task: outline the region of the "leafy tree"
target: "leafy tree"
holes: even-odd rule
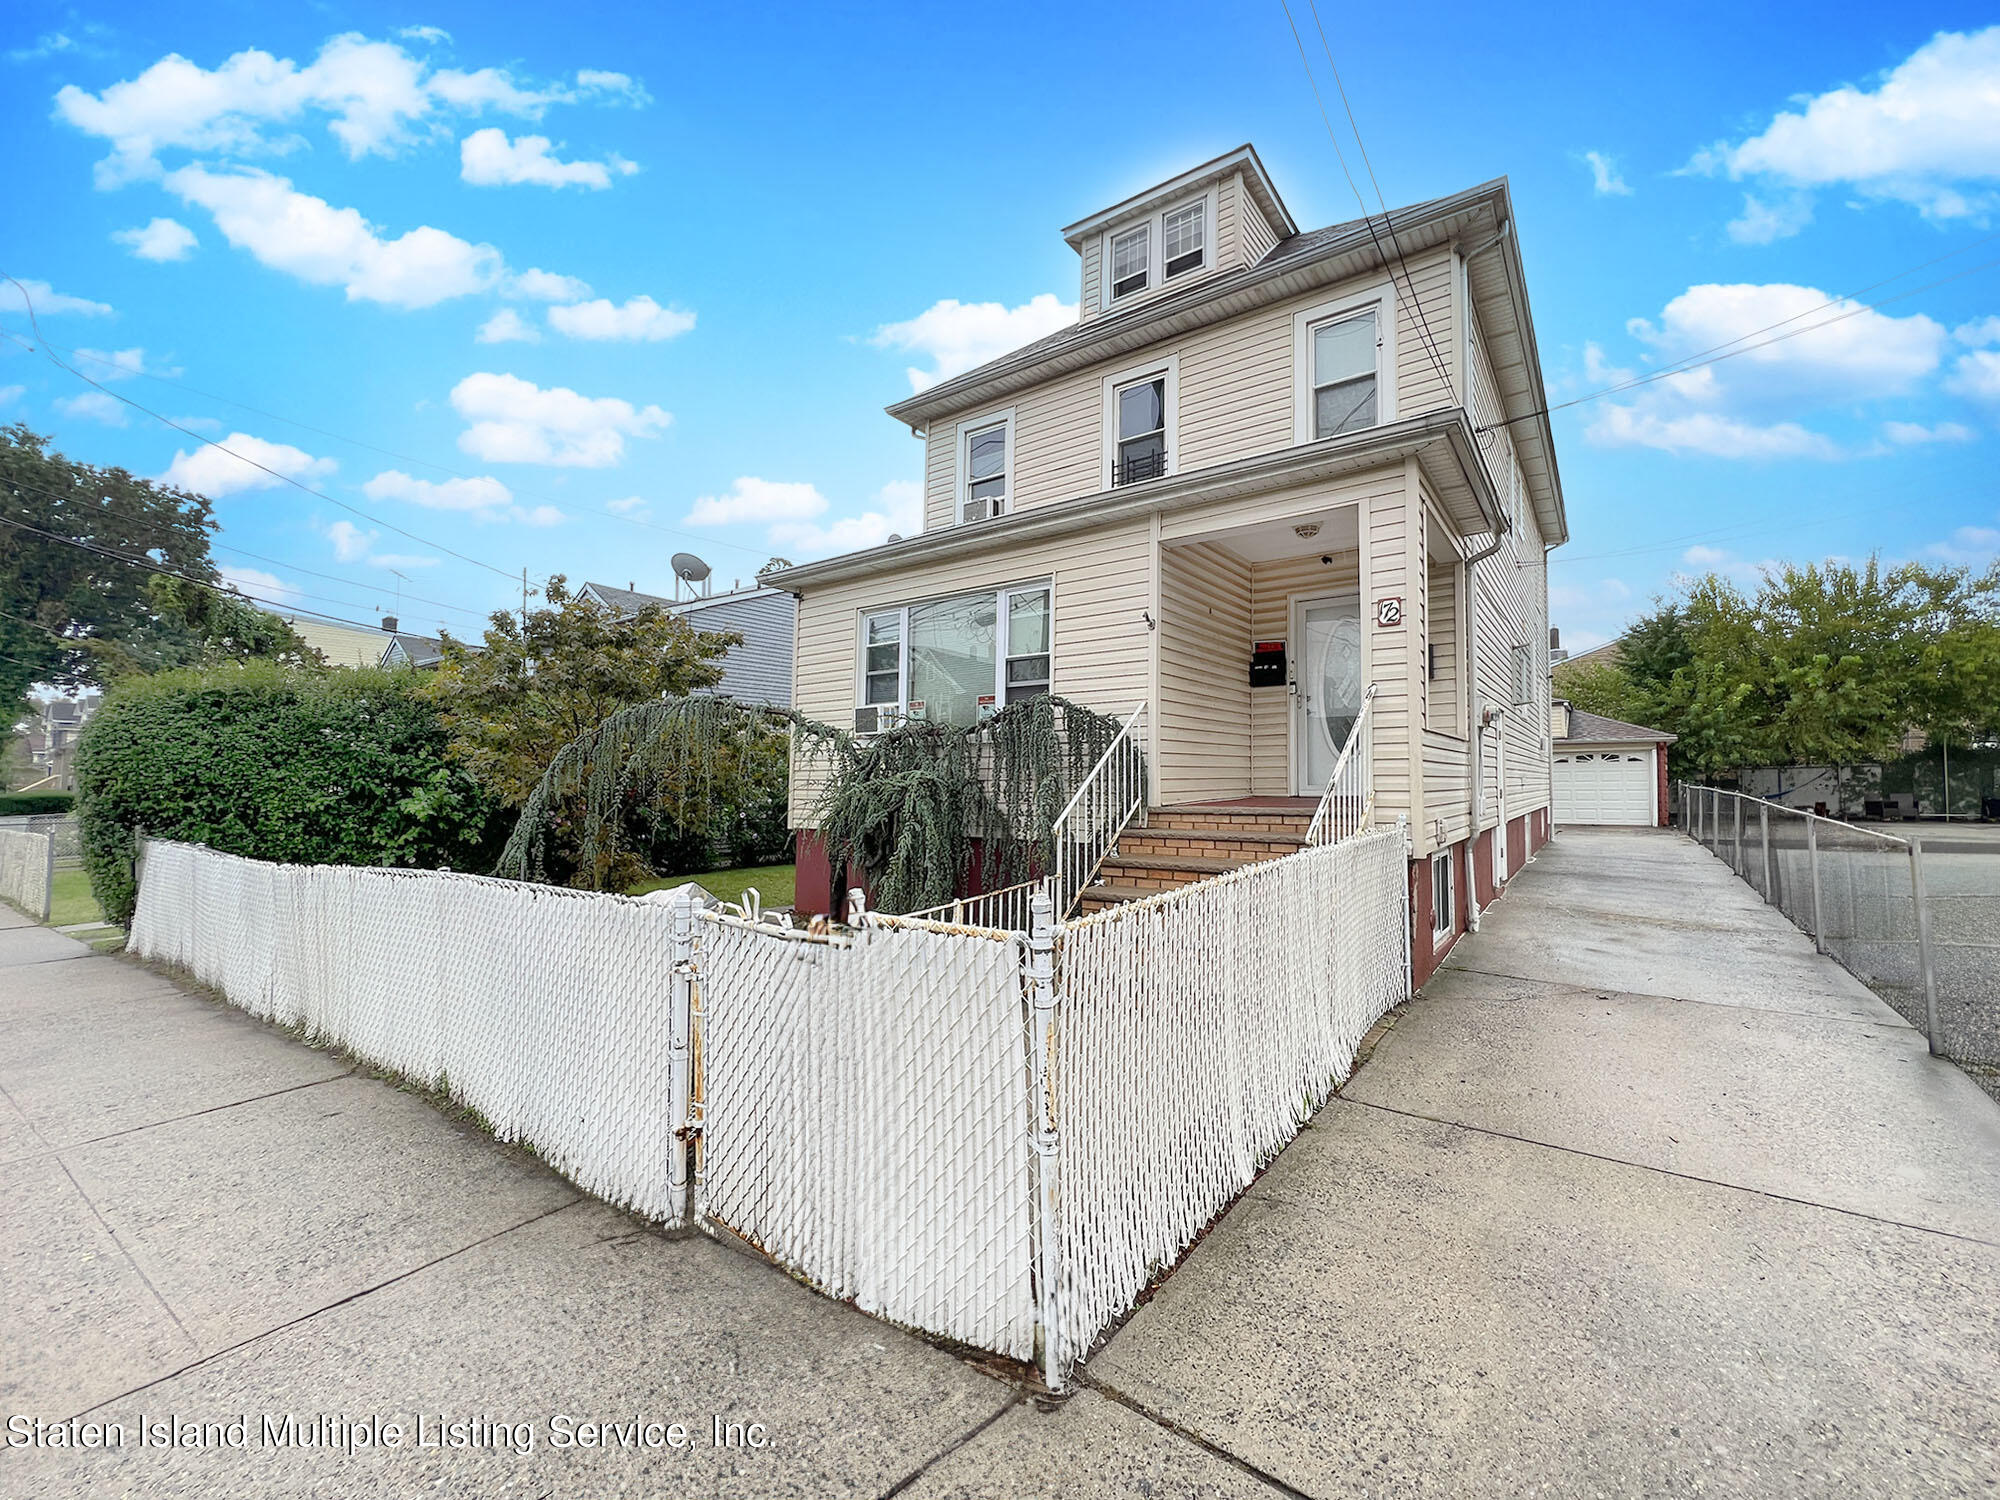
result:
[[[545,607],[527,611],[525,622],[508,612],[494,612],[479,649],[444,635],[440,665],[427,675],[421,691],[439,710],[451,737],[451,751],[505,807],[521,807],[560,748],[593,730],[618,709],[667,697],[682,697],[720,684],[722,656],[742,639],[739,634],[697,632],[680,616],[654,603],[624,615],[569,590],[559,574],[544,586]]]
[[[1642,722],[1647,703],[1645,696],[1620,664],[1601,661],[1558,663],[1553,672],[1555,696],[1565,699],[1579,710],[1629,722]]]
[[[484,869],[499,846],[502,816],[468,771],[447,759],[447,736],[436,708],[417,693],[416,673],[375,669],[301,672],[265,660],[133,677],[112,688],[79,743],[77,808],[91,887],[109,917],[127,923],[135,895],[130,868],[138,834],[196,842],[230,853],[274,861]]]
[[[11,724],[13,708],[37,681],[68,689],[108,685],[132,674],[210,662],[276,656],[303,663],[310,655],[289,627],[237,596],[225,593],[209,552],[215,524],[210,501],[198,494],[134,476],[123,469],[93,467],[49,450],[48,439],[18,424],[0,429],[0,673],[0,710]]]

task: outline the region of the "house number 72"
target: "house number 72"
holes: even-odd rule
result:
[[[1401,596],[1391,596],[1378,600],[1376,619],[1377,627],[1392,628],[1400,625],[1403,620],[1403,600]]]

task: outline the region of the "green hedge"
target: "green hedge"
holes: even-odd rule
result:
[[[42,793],[41,792],[0,794],[0,817],[64,815],[71,811],[74,801],[74,794],[65,792]]]
[[[171,672],[135,680],[115,691],[85,729],[77,753],[77,802],[84,856],[94,894],[110,920],[128,925],[136,894],[131,876],[136,834],[197,843],[223,851],[272,861],[487,869],[506,830],[497,809],[465,771],[445,759],[447,736],[434,707],[416,695],[416,673],[372,670],[296,673],[266,662],[241,667]]]

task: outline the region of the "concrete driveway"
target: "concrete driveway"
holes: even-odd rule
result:
[[[666,1238],[585,1199],[538,1164],[339,1062],[140,970],[0,917],[0,1412],[126,1422],[286,1415],[461,1422],[487,1441],[461,1449],[0,1450],[0,1494],[13,1495],[1422,1495],[1985,1495],[2000,1488],[2000,1109],[1708,856],[1671,833],[1571,830],[1542,852],[1332,1103],[1087,1366],[1081,1392],[1046,1411],[994,1372],[814,1295],[776,1270],[696,1237]],[[681,1422],[703,1435],[689,1452],[549,1447],[554,1419]],[[715,1417],[763,1426],[761,1447],[709,1445]],[[497,1429],[525,1420],[539,1436],[522,1454]]]

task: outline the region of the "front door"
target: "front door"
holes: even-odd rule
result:
[[[1362,637],[1358,594],[1347,594],[1296,602],[1293,638],[1301,647],[1295,671],[1294,775],[1299,795],[1322,794],[1363,704]]]

